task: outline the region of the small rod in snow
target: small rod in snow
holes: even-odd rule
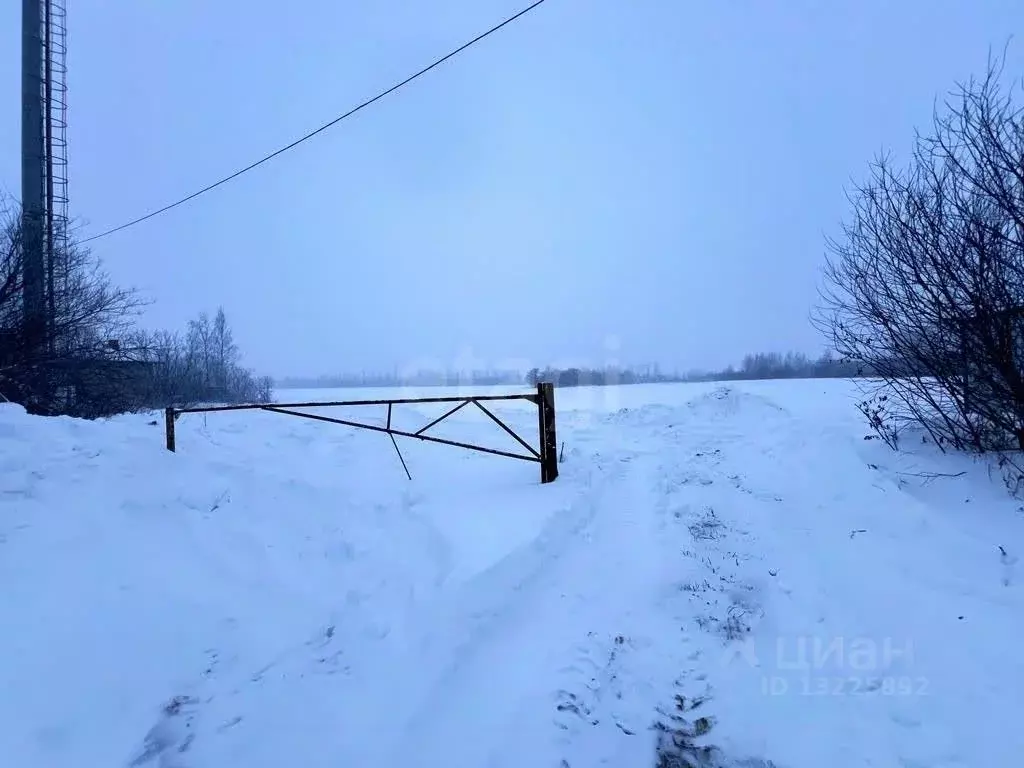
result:
[[[409,481],[411,481],[411,475],[397,443],[395,436],[393,432],[388,432],[389,435],[397,453],[403,468],[406,474]]]

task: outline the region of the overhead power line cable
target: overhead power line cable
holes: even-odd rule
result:
[[[123,224],[79,241],[85,243],[105,237],[138,224],[182,205],[252,170],[323,132],[349,117],[398,90],[501,29],[519,19],[543,4],[547,0],[534,0],[536,1],[509,17],[396,84],[352,108],[348,111],[288,144],[225,177],[198,190],[176,201]]]

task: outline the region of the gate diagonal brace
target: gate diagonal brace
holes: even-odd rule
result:
[[[471,400],[477,407],[528,451],[539,461],[541,457],[539,453],[535,450],[524,440],[490,411],[481,404],[477,399]]]
[[[417,431],[415,434],[420,435],[424,433],[429,429],[455,413],[470,403],[469,399],[465,401],[460,403],[432,421],[428,424]]]
[[[319,415],[273,406],[258,406],[260,410],[346,426],[431,442],[472,450],[505,457],[535,462],[539,460],[535,455],[524,455],[464,442],[422,434],[422,432],[410,432],[402,430]]]

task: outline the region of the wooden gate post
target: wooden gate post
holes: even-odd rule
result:
[[[550,382],[542,382],[537,384],[537,399],[538,407],[541,474],[541,483],[548,483],[554,481],[558,476],[558,460],[554,396],[554,384]]]
[[[175,452],[175,418],[176,416],[174,408],[170,407],[165,409],[165,420],[166,448],[168,451]]]

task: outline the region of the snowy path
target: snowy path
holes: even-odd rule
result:
[[[258,434],[242,422],[204,426],[175,458],[152,451],[145,484],[127,484],[153,435],[138,424],[51,425],[49,464],[31,471],[8,459],[4,503],[17,498],[0,542],[1,611],[22,619],[9,633],[0,678],[0,714],[17,727],[0,732],[0,753],[20,766],[128,765],[161,768],[316,766],[654,766],[657,742],[677,738],[708,747],[708,766],[928,768],[1014,764],[1024,745],[1013,718],[1024,706],[1024,668],[1014,644],[1024,626],[1024,598],[1016,564],[1024,521],[998,485],[955,457],[890,453],[868,442],[832,402],[780,389],[680,388],[680,402],[600,411],[562,407],[559,424],[570,448],[558,483],[539,488],[516,467],[455,453],[457,477],[476,476],[475,484],[451,483],[453,455],[408,449],[416,482],[394,484],[392,448],[374,453],[346,433],[272,421]],[[0,440],[28,442],[22,417],[0,422]],[[53,621],[71,622],[76,640],[51,639]],[[76,509],[76,517],[47,521],[59,498]],[[112,441],[93,454],[79,449],[109,433]],[[965,476],[921,482],[923,472]],[[73,499],[49,480],[77,488]]]
[[[609,719],[606,725],[641,731],[651,723],[621,723],[630,713],[598,712],[583,699],[594,676],[600,674],[604,655],[616,648],[616,636],[647,644],[653,638],[631,638],[632,615],[650,596],[650,587],[657,583],[661,548],[653,516],[653,485],[627,454],[618,458],[619,466],[596,470],[607,473],[567,513],[571,526],[564,527],[533,572],[520,570],[509,601],[489,585],[483,589],[493,597],[486,627],[456,659],[401,729],[404,744],[383,764],[398,764],[403,753],[415,755],[426,765],[471,766],[516,766],[533,761],[558,765],[560,744],[545,742],[557,734],[553,722],[571,731],[579,720]],[[654,702],[648,698],[640,708],[650,717]],[[646,743],[634,751],[649,758],[652,751]],[[599,698],[605,691],[592,691]],[[462,604],[461,590],[456,602]]]

